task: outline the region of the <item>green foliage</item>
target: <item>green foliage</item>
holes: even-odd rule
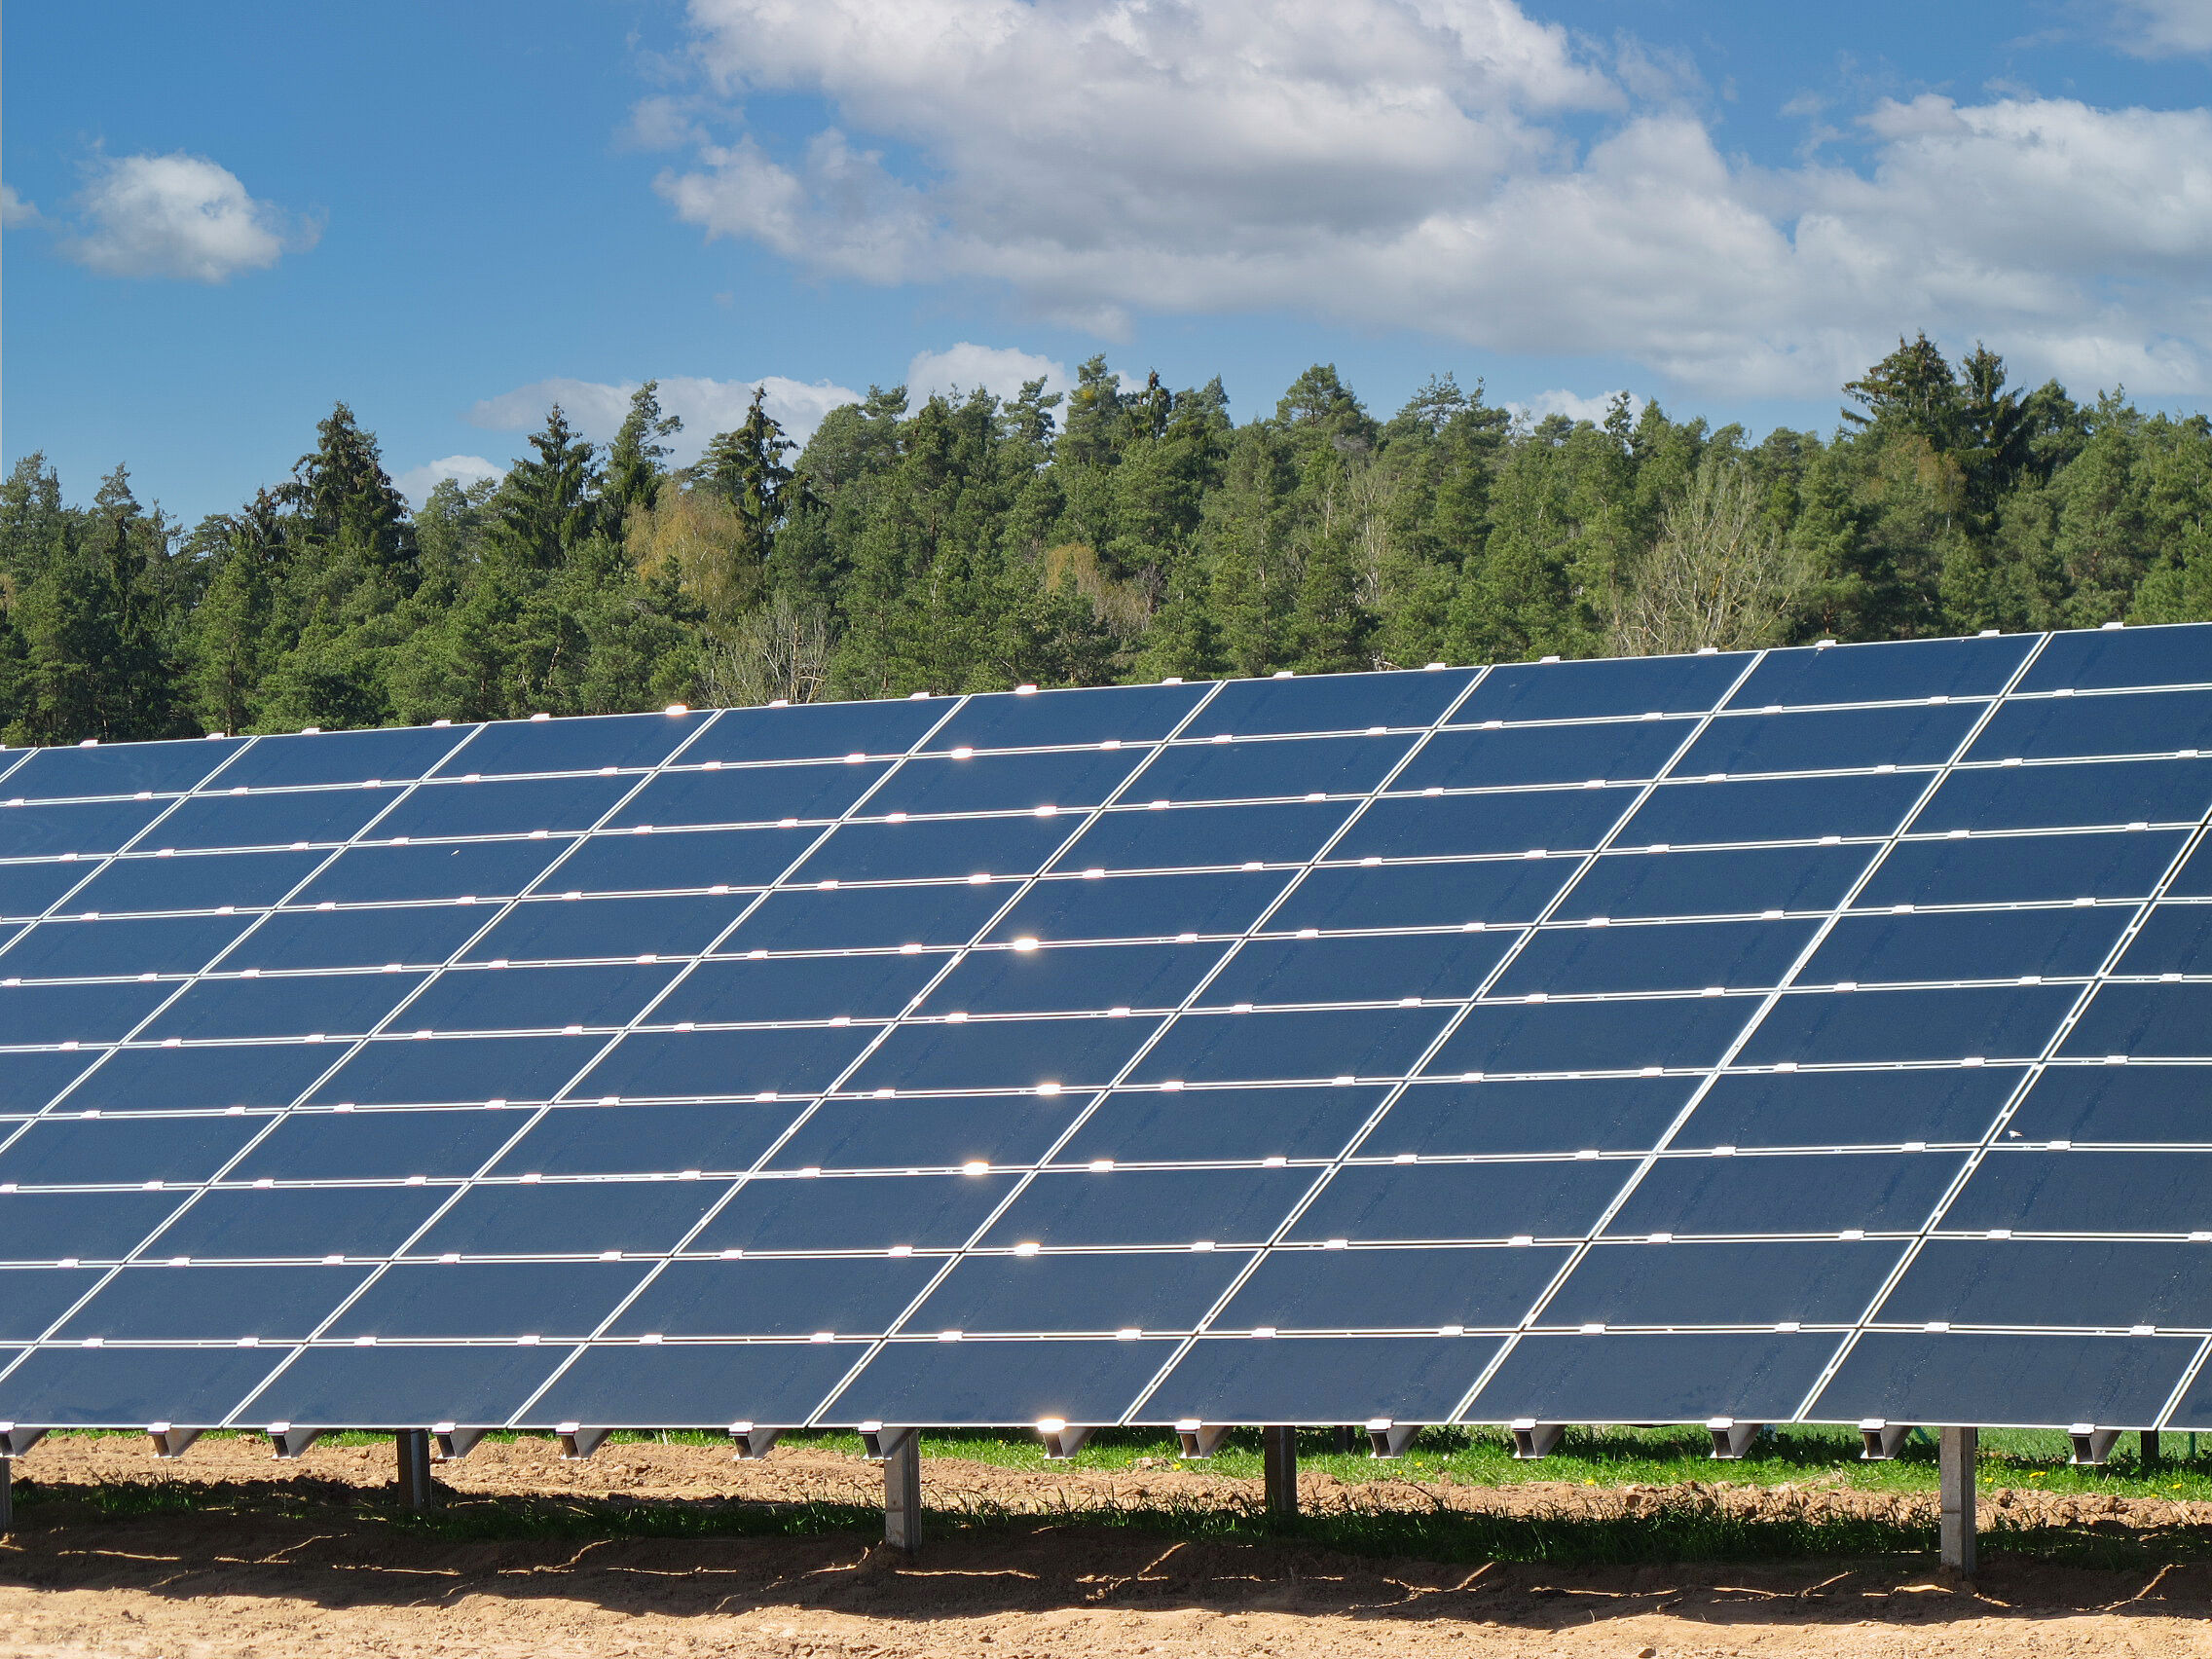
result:
[[[2080,404],[2061,386],[2009,387],[2003,358],[1981,346],[1954,364],[1923,335],[1854,379],[1838,431],[1748,434],[1618,399],[1600,421],[1521,421],[1445,375],[1379,420],[1329,364],[1308,368],[1264,416],[1236,425],[1223,387],[1127,383],[1093,357],[1064,401],[1034,381],[1009,400],[979,390],[913,401],[897,386],[831,412],[797,453],[759,396],[689,469],[670,471],[668,440],[680,430],[647,382],[604,452],[554,409],[501,480],[437,486],[412,514],[385,471],[375,438],[339,403],[285,481],[187,533],[137,501],[120,467],[87,506],[70,506],[43,455],[25,456],[0,485],[0,730],[17,743],[643,709],[669,703],[863,696],[1603,654],[1614,651],[2212,619],[2212,421],[2143,414],[2116,391]]]

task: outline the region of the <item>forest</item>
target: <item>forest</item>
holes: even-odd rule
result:
[[[1302,373],[1269,415],[1236,424],[1219,380],[1190,390],[1124,381],[1093,358],[1065,399],[1034,382],[1009,400],[982,391],[913,402],[897,387],[833,411],[800,449],[760,405],[686,468],[667,464],[677,425],[645,384],[611,444],[587,443],[557,407],[500,480],[435,486],[418,511],[393,488],[374,437],[339,403],[288,477],[188,528],[139,500],[122,464],[78,505],[40,453],[19,460],[0,490],[0,737],[37,744],[817,699],[1495,661],[2212,618],[2212,421],[2143,413],[2117,390],[2081,403],[2057,383],[2020,388],[1986,348],[1954,364],[1923,335],[1849,383],[1836,430],[1748,432],[1616,400],[1604,422],[1524,421],[1443,376],[1382,420],[1326,365]]]

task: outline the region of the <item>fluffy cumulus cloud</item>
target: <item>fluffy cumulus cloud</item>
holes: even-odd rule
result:
[[[803,443],[830,409],[859,400],[859,393],[827,381],[806,383],[770,375],[756,380],[720,381],[693,376],[659,379],[656,391],[664,413],[682,419],[683,430],[668,442],[673,462],[682,465],[696,461],[714,435],[742,424],[756,388],[764,388],[764,407],[793,440]],[[559,404],[579,431],[595,442],[610,441],[621,424],[640,382],[603,383],[552,377],[476,403],[467,415],[471,424],[495,430],[522,431],[539,426],[551,406]]]
[[[1562,415],[1572,421],[1602,424],[1607,419],[1616,400],[1625,396],[1628,400],[1628,412],[1632,420],[1641,415],[1647,400],[1633,393],[1617,390],[1586,396],[1562,388],[1540,392],[1527,400],[1506,402],[1503,407],[1524,422],[1533,424],[1554,415]]]
[[[1912,327],[2000,343],[2020,367],[2161,393],[2212,387],[2212,321],[2198,275],[2212,257],[2212,110],[2105,109],[2056,97],[1883,103],[1856,125],[1852,160],[1765,168],[1723,153],[1698,104],[1693,73],[1616,45],[1600,56],[1501,0],[690,0],[699,91],[680,121],[658,106],[638,124],[681,153],[656,183],[675,212],[709,235],[757,242],[818,273],[883,283],[978,280],[1005,285],[1037,313],[1112,336],[1132,311],[1223,313],[1280,308],[1364,325],[1419,328],[1498,351],[1608,353],[1698,389],[1779,396],[1825,392]],[[801,145],[770,145],[742,126],[746,96],[795,92],[824,99],[831,119]],[[2184,42],[2205,18],[2206,0],[2123,0],[2144,31]]]
[[[2119,0],[2118,18],[2120,44],[2128,51],[2147,56],[2212,53],[2212,0]]]
[[[450,480],[464,486],[501,477],[504,470],[482,457],[459,454],[426,462],[401,473],[393,480],[395,487],[419,509],[429,494],[439,483]]]
[[[992,348],[962,341],[941,351],[917,352],[909,364],[905,382],[911,401],[918,402],[930,396],[983,389],[1007,400],[1017,396],[1025,384],[1042,380],[1048,392],[1065,393],[1075,385],[1064,363],[1010,348]]]
[[[250,196],[238,176],[206,158],[181,153],[101,158],[78,200],[79,225],[60,244],[68,256],[99,274],[134,277],[165,277],[220,283],[240,273],[272,267],[284,253],[313,246],[320,226]]]
[[[18,195],[13,187],[0,182],[0,228],[12,229],[40,223],[42,217],[35,205]]]

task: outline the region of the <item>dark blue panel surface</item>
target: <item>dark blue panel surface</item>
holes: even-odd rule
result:
[[[1722,1075],[1673,1142],[1677,1148],[1830,1146],[1978,1142],[2025,1074],[2021,1067],[1982,1066],[1862,1072],[1848,1071]]]
[[[1095,1423],[1116,1421],[1174,1347],[1173,1342],[1061,1339],[1034,1343],[984,1340],[953,1344],[911,1342],[889,1345],[824,1411],[826,1421],[928,1422],[949,1426],[1019,1424],[1054,1419],[1070,1422]]]
[[[221,773],[222,786],[261,789],[406,781],[423,776],[471,732],[469,726],[395,728],[261,737]]]
[[[1437,1006],[1412,1010],[1340,1010],[1183,1015],[1133,1070],[1132,1081],[1232,1082],[1400,1076],[1412,1068],[1442,1030],[1452,1011]]]
[[[1434,1157],[1635,1150],[1650,1148],[1687,1103],[1695,1079],[1606,1078],[1468,1083],[1419,1083],[1409,1086],[1359,1149],[1363,1157],[1419,1155]]]
[[[1714,719],[1674,769],[1677,776],[1807,772],[1878,766],[1927,766],[1949,760],[1981,714],[1981,706],[1969,704],[1922,705],[1873,709],[1827,710],[1779,714],[1740,713]]]
[[[2185,838],[2177,832],[2122,831],[2067,835],[2009,835],[1981,838],[1902,841],[1892,849],[1858,899],[1861,907],[1885,908],[1898,903],[1937,905],[2062,901],[2080,898],[2141,898],[2150,895]]]
[[[766,950],[882,949],[907,945],[965,945],[1008,900],[1012,890],[1007,884],[943,883],[906,887],[823,890],[785,890],[772,894],[735,929],[722,948],[729,952]]]
[[[194,797],[179,804],[145,840],[147,846],[182,849],[282,847],[299,843],[325,844],[347,841],[398,799],[401,792],[388,787],[317,790],[239,796],[220,794]],[[0,815],[0,835],[5,833],[7,819]]]
[[[559,1378],[523,1420],[538,1427],[578,1420],[601,1426],[683,1426],[720,1428],[736,1421],[791,1426],[804,1423],[816,1406],[867,1351],[866,1344],[816,1345],[804,1344],[638,1346],[631,1344],[592,1346]]]
[[[421,973],[379,973],[371,974],[326,974],[282,977],[203,979],[193,985],[145,1029],[150,1041],[173,1037],[194,1041],[318,1035],[359,1035],[374,1029],[424,978]]]
[[[530,1121],[527,1112],[465,1109],[441,1111],[355,1112],[302,1111],[288,1116],[263,1138],[229,1175],[229,1181],[393,1181],[418,1176],[448,1181],[473,1175]]]
[[[1362,793],[1377,787],[1413,745],[1409,735],[1368,737],[1290,738],[1243,742],[1177,744],[1159,755],[1124,798],[1189,801],[1295,797],[1317,792],[1330,794]]]
[[[545,721],[522,720],[496,721],[483,727],[467,746],[435,769],[438,776],[597,771],[600,767],[638,768],[654,766],[669,758],[680,746],[713,717],[705,715],[626,715],[575,718]]]
[[[286,1420],[303,1425],[374,1428],[419,1426],[447,1421],[475,1426],[498,1426],[519,1410],[560,1360],[562,1351],[529,1345],[480,1347],[381,1346],[364,1349],[350,1345],[311,1348],[242,1408],[240,1421]]]
[[[88,867],[78,861],[52,861],[0,865],[0,916],[15,919],[27,919],[42,915],[55,903],[86,879]],[[110,908],[85,900],[72,908]],[[117,904],[111,908],[167,907],[163,904],[151,906]]]
[[[1940,1238],[1929,1240],[1875,1316],[1883,1323],[2083,1327],[2107,1330],[2140,1325],[2201,1328],[2212,1324],[2212,1244],[2168,1242],[2020,1239],[1983,1240]]]
[[[1816,924],[1810,921],[1750,921],[1594,927],[1546,928],[1530,940],[1496,983],[1493,994],[1505,997],[1540,992],[1556,995],[1605,994],[1776,986],[1812,939]]]
[[[1878,773],[1799,779],[1680,783],[1660,786],[1615,838],[1621,846],[1723,844],[1733,842],[1813,840],[1828,835],[1851,837],[1886,835],[1894,831],[1931,779],[1925,773]]]
[[[1952,772],[1912,826],[1918,831],[2030,830],[2130,824],[2194,824],[2212,804],[2212,758],[2052,763],[2031,766],[1986,766]]]
[[[132,983],[0,985],[0,1045],[73,1043],[118,1040],[127,1034],[177,988],[172,984]]]
[[[2113,972],[2121,976],[2147,976],[2171,973],[2198,976],[2212,973],[2212,905],[2161,904],[2152,911]]]
[[[1276,1168],[1245,1169],[1135,1169],[1051,1171],[1039,1175],[993,1225],[981,1243],[993,1249],[1034,1243],[1051,1248],[1263,1243],[1271,1237],[1314,1179],[1312,1170]]]
[[[213,914],[114,920],[56,920],[45,922],[18,936],[0,955],[0,974],[21,978],[65,978],[155,973],[172,975],[197,973],[211,963],[251,919]]]
[[[1085,750],[955,757],[940,756],[908,760],[869,798],[866,809],[870,815],[902,811],[916,814],[966,812],[1029,811],[1049,805],[1063,810],[1090,807],[1109,799],[1148,753],[1142,749]]]
[[[319,1045],[256,1045],[248,1047],[206,1047],[118,1051],[70,1094],[70,1108],[139,1112],[190,1112],[242,1107],[260,1109],[288,1106],[336,1061],[343,1050]],[[10,1068],[34,1057],[10,1056]]]
[[[178,1268],[163,1264],[125,1269],[55,1334],[61,1340],[152,1341],[208,1341],[256,1337],[268,1342],[306,1340],[369,1274],[367,1267],[312,1265]],[[276,1356],[269,1356],[263,1365],[274,1366]]]
[[[2004,687],[2038,638],[2031,634],[2010,637],[1858,644],[1775,650],[1767,653],[1729,703],[1736,709],[1993,695]]]
[[[888,761],[863,764],[833,761],[706,770],[698,769],[665,772],[651,781],[609,821],[611,828],[775,823],[788,818],[801,821],[833,819],[845,813],[888,769]]]
[[[2023,976],[2063,977],[2091,975],[2100,967],[2132,913],[2123,907],[2079,908],[2070,906],[2058,909],[1856,916],[1841,918],[1797,980],[1805,984],[1899,982],[2010,978]]]
[[[313,1261],[330,1256],[370,1257],[387,1255],[398,1248],[451,1193],[440,1189],[388,1186],[364,1188],[223,1189],[207,1192],[147,1245],[149,1255],[166,1258]]]
[[[1828,909],[1841,900],[1877,850],[1864,845],[1834,847],[1744,848],[1702,852],[1619,852],[1603,855],[1574,887],[1557,912],[1563,920],[1744,914],[1775,909],[1797,911]]]
[[[881,1336],[926,1287],[940,1265],[928,1258],[772,1258],[744,1261],[679,1260],[670,1264],[608,1329],[610,1336],[661,1335],[678,1337],[809,1336],[822,1331]]]
[[[730,1096],[763,1092],[807,1093],[824,1089],[857,1056],[869,1032],[851,1028],[798,1028],[712,1032],[644,1032],[630,1034],[571,1091],[576,1097],[668,1098],[702,1095]]]
[[[2212,681],[2212,634],[2194,625],[2056,633],[2051,637],[2017,687],[2026,693],[2066,688],[2102,689],[2171,684],[2201,684]]]
[[[1244,931],[1284,888],[1288,877],[1284,872],[1232,872],[1102,877],[1093,879],[1060,877],[1038,882],[991,931],[992,940],[1009,940],[1023,937],[1055,940],[1172,938],[1184,932],[1202,934]]]
[[[1587,1252],[1542,1312],[1543,1325],[1679,1326],[1855,1322],[1863,1314],[1905,1247],[1904,1241],[1761,1241],[1757,1243],[1602,1244]]]
[[[1883,1061],[1944,1061],[1972,1057],[2035,1059],[2080,992],[2072,985],[1883,991],[1791,993],[1784,998],[1747,1042],[1738,1059],[1747,1066],[1789,1061],[1817,1064],[1862,1064]]]
[[[751,830],[605,834],[590,836],[562,864],[556,878],[562,889],[597,893],[643,892],[772,885],[821,835],[820,828],[765,829]]]
[[[1608,1237],[1629,1238],[1659,1232],[1704,1235],[1913,1231],[1924,1225],[1963,1164],[1963,1153],[1934,1152],[1742,1157],[1718,1156],[1667,1157],[1657,1161],[1606,1226]]]
[[[1256,1339],[1225,1336],[1199,1341],[1161,1383],[1140,1414],[1145,1420],[1164,1422],[1197,1417],[1274,1423],[1334,1424],[1385,1418],[1409,1423],[1447,1419],[1499,1346],[1495,1339],[1414,1337]]]
[[[960,1011],[976,1014],[1052,1013],[1118,1008],[1173,1010],[1222,957],[1220,943],[1187,943],[1058,946],[1023,951],[1002,948],[981,948],[966,956],[932,993],[919,1012],[929,1015]],[[942,963],[922,957],[930,972]]]
[[[1584,725],[1455,729],[1434,735],[1391,787],[1398,793],[1436,787],[1457,790],[1555,784],[1582,784],[1590,780],[1634,781],[1658,777],[1694,728],[1694,720],[1610,721]]]
[[[1639,795],[1634,786],[1597,789],[1585,788],[1439,796],[1390,796],[1377,801],[1332,850],[1331,858],[1427,858],[1586,849],[1597,847]]]
[[[853,1077],[853,1088],[946,1089],[1031,1088],[1053,1086],[1067,1090],[1109,1084],[1159,1023],[1153,1018],[1080,1017],[1056,1019],[1018,1019],[903,1026],[892,1032]]]
[[[1379,1086],[1325,1086],[1321,1087],[1116,1091],[1101,1101],[1058,1158],[1068,1164],[1102,1159],[1130,1162],[1229,1160],[1252,1161],[1272,1157],[1305,1159],[1336,1157],[1385,1096]]]
[[[102,1056],[95,1052],[19,1051],[9,1054],[0,1065],[0,1110],[12,1113],[35,1113],[46,1107],[62,1089]]]
[[[792,1109],[756,1103],[685,1104],[640,1106],[562,1106],[546,1112],[494,1167],[494,1174],[591,1175],[676,1174],[696,1170],[709,1175],[734,1175],[749,1169],[790,1122]],[[698,1201],[703,1205],[714,1194],[705,1192]]]
[[[1053,865],[1054,869],[1077,870],[1093,867],[1115,870],[1304,862],[1315,855],[1346,819],[1355,803],[1341,800],[1328,802],[1284,802],[1223,806],[1117,808],[1100,816]]]
[[[674,1249],[719,1191],[715,1186],[682,1181],[591,1181],[568,1183],[478,1185],[460,1197],[408,1250],[416,1258],[457,1253],[466,1256],[597,1255],[610,1251],[652,1254]]]
[[[1012,1189],[1013,1178],[1004,1174],[759,1178],[747,1183],[690,1246],[705,1254],[732,1248],[753,1251],[883,1251],[900,1245],[919,1250],[960,1249]]]
[[[906,822],[859,822],[842,825],[792,873],[791,882],[929,880],[977,874],[1026,875],[1040,868],[1075,831],[1073,821],[1022,816],[974,820],[948,819]]]
[[[1837,1342],[1833,1336],[1776,1334],[1543,1335],[1524,1337],[1460,1419],[1470,1422],[1507,1422],[1524,1418],[1552,1422],[1701,1421],[1718,1415],[1749,1421],[1788,1420],[1815,1383]]]
[[[382,1275],[322,1333],[331,1338],[509,1338],[532,1336],[581,1338],[594,1333],[622,1298],[638,1286],[646,1271],[644,1264],[596,1262],[550,1263],[397,1264]]]
[[[1510,934],[1493,931],[1477,934],[1461,932],[1376,938],[1334,938],[1309,940],[1275,939],[1247,942],[1207,986],[1200,1001],[1206,1007],[1220,1007],[1241,1002],[1279,1004],[1395,1000],[1403,997],[1456,998],[1474,995],[1514,939]]]
[[[565,840],[524,840],[407,846],[355,846],[346,850],[297,897],[297,903],[371,903],[477,898],[488,900],[511,897],[524,891],[570,843]]]
[[[287,850],[253,853],[214,853],[169,857],[130,855],[111,863],[70,900],[70,912],[95,911],[101,913],[213,909],[226,905],[241,908],[278,903],[329,858],[328,852]],[[32,867],[84,873],[81,864]]]
[[[843,758],[849,755],[896,756],[904,753],[943,719],[952,705],[945,699],[806,705],[727,711],[683,752],[682,764]]]
[[[371,1043],[350,1058],[314,1092],[314,1101],[325,1104],[412,1105],[544,1100],[555,1094],[605,1047],[605,1038],[594,1036],[486,1039],[388,1040]]]
[[[45,1268],[0,1270],[0,1342],[30,1342],[41,1338],[71,1307],[99,1284],[104,1270]]]
[[[896,1016],[944,964],[942,956],[885,953],[848,956],[788,957],[763,960],[715,960],[699,964],[654,1012],[653,1023],[725,1023],[829,1019],[835,1017],[885,1018]]]
[[[129,800],[46,805],[8,804],[0,807],[0,858],[43,858],[60,855],[81,858],[115,852],[135,838],[170,803]],[[166,823],[159,840],[166,844],[169,838]]]
[[[39,748],[6,776],[4,795],[31,800],[135,794],[140,792],[166,793],[188,791],[216,772],[243,747],[238,739],[201,740]],[[224,783],[243,783],[245,779],[224,776]]]
[[[1845,1422],[1876,1418],[1901,1422],[1939,1421],[1959,1417],[1990,1425],[2086,1422],[2117,1427],[2152,1425],[2197,1347],[2197,1339],[1995,1335],[1979,1333],[1916,1334],[1874,1332],[1862,1337],[1808,1413],[1817,1419]]]
[[[34,1353],[0,1383],[0,1417],[28,1423],[141,1428],[157,1419],[189,1426],[215,1426],[271,1371],[280,1355],[243,1348],[201,1349],[105,1347],[47,1349]]]
[[[179,1195],[140,1192],[92,1194],[0,1194],[0,1261],[54,1264],[69,1259],[113,1260],[127,1256],[178,1206]]]
[[[1272,1327],[1285,1330],[1435,1330],[1448,1324],[1473,1328],[1516,1327],[1570,1255],[1565,1248],[1493,1247],[1284,1250],[1270,1253],[1213,1323],[1220,1331]]]
[[[378,837],[436,838],[441,837],[526,834],[535,831],[575,831],[593,827],[637,783],[635,777],[593,777],[443,782],[420,786],[378,825]]]
[[[1572,719],[1649,713],[1699,713],[1714,707],[1743,672],[1749,659],[1743,654],[1604,659],[1553,664],[1523,664],[1493,668],[1454,714],[1455,724],[1496,719],[1509,720]]]
[[[436,980],[407,1011],[406,1023],[417,1031],[482,1032],[620,1027],[638,1018],[678,971],[673,966],[609,965],[455,970]]]
[[[2045,1071],[2012,1118],[2009,1130],[2027,1139],[2069,1139],[2083,1143],[2193,1143],[2212,1145],[2212,1071],[2194,1066],[2052,1066]]]
[[[613,899],[543,899],[518,903],[469,950],[468,960],[558,960],[690,954],[705,949],[750,902],[741,896],[722,898],[691,896]]]
[[[1358,674],[1230,682],[1222,686],[1187,730],[1195,738],[1226,733],[1245,735],[1365,730],[1371,726],[1400,727],[1426,726],[1444,715],[1474,675],[1464,669],[1409,674]]]
[[[1197,1252],[1093,1253],[1025,1257],[972,1257],[961,1262],[905,1324],[913,1332],[959,1330],[971,1334],[1087,1333],[1109,1334],[1134,1329],[1153,1333],[1190,1331],[1221,1296],[1248,1258],[1239,1251]]]
[[[24,1186],[142,1184],[148,1182],[201,1182],[211,1178],[262,1125],[247,1118],[168,1116],[137,1119],[60,1118],[33,1124],[0,1152],[0,1180]]]
[[[1051,690],[1030,694],[994,694],[972,697],[929,740],[933,752],[967,746],[978,750],[1088,745],[1116,741],[1130,744],[1148,743],[1166,737],[1209,688],[1202,685],[1150,685]]]
[[[1339,1237],[1357,1242],[1409,1242],[1456,1239],[1578,1238],[1586,1235],[1636,1166],[1631,1162],[1548,1161],[1521,1163],[1504,1162],[1397,1166],[1354,1165],[1343,1168],[1304,1212],[1286,1236],[1293,1242],[1319,1243]]]
[[[2157,985],[2108,983],[2100,988],[2060,1050],[2067,1055],[2095,1057],[2119,1053],[2150,1057],[2202,1057],[2212,1052],[2212,1025],[2206,1022],[2212,1011],[2212,984]]]
[[[325,911],[292,910],[272,915],[224,959],[223,970],[299,970],[378,967],[390,963],[426,967],[442,965],[496,914],[489,905],[461,905],[449,903]]]
[[[1270,921],[1271,930],[1285,931],[1309,927],[1336,930],[1526,923],[1534,920],[1582,863],[1575,857],[1362,866],[1331,866],[1312,869]]]
[[[1703,1066],[1714,1063],[1748,1019],[1755,1005],[1753,999],[1698,997],[1608,1003],[1491,1004],[1474,1007],[1427,1068],[1428,1075],[1441,1077],[1469,1072],[1505,1073],[1636,1071],[1647,1066]]]
[[[2178,1234],[2212,1230],[2212,1154],[2196,1152],[2044,1151],[2000,1145],[1985,1157],[1944,1217],[1944,1228],[1969,1232],[2004,1227],[2018,1232],[2060,1233]]]
[[[2075,698],[2012,701],[1997,712],[1966,758],[1973,760],[2170,754],[2212,747],[2212,691],[2178,691]]]

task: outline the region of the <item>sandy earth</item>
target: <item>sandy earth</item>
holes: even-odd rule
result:
[[[925,1463],[926,1496],[940,1510],[977,1503],[1039,1515],[1036,1525],[941,1537],[910,1564],[859,1537],[470,1543],[395,1532],[350,1501],[389,1480],[387,1448],[321,1448],[278,1470],[252,1442],[213,1443],[157,1467],[138,1441],[119,1436],[42,1445],[21,1470],[51,1493],[0,1546],[0,1654],[47,1659],[193,1659],[407,1655],[606,1659],[617,1655],[988,1655],[1426,1656],[1831,1656],[2212,1655],[2212,1564],[2124,1572],[2072,1569],[1992,1554],[1973,1585],[1948,1582],[1922,1560],[1620,1568],[1472,1567],[1343,1556],[1309,1546],[1189,1543],[1054,1519],[1071,1504],[1250,1502],[1251,1484],[1173,1465],[1119,1471],[1018,1471],[949,1458]],[[735,1465],[713,1447],[612,1446],[588,1464],[561,1464],[548,1442],[492,1446],[439,1471],[458,1495],[519,1493],[877,1502],[880,1474],[859,1460],[810,1450],[783,1451],[766,1464]],[[1301,1492],[1309,1509],[1369,1502],[1400,1506],[1632,1513],[1660,1499],[1658,1490],[1600,1491],[1541,1483],[1497,1490],[1392,1480],[1348,1488],[1310,1474]],[[140,1518],[98,1517],[69,1494],[81,1483],[168,1479],[240,1483],[239,1510]],[[2212,1504],[2004,1493],[1985,1498],[2023,1519],[2212,1530]],[[1778,1493],[1712,1486],[1702,1492],[1732,1510],[1920,1515],[1929,1498],[1809,1488]],[[274,1481],[305,1483],[308,1504],[257,1513]]]

